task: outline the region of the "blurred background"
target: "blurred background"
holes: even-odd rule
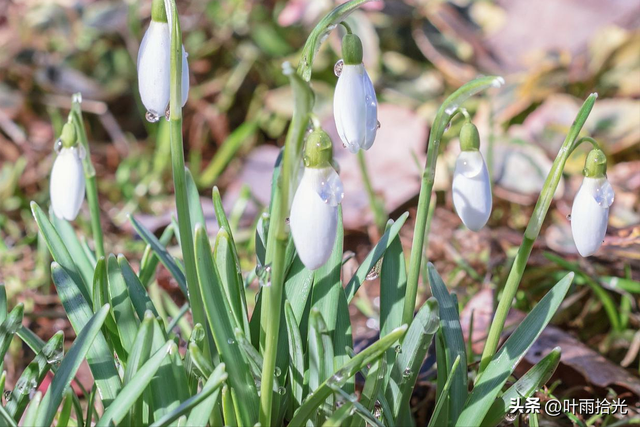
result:
[[[364,61],[378,93],[380,130],[375,145],[365,154],[371,183],[385,214],[394,219],[407,210],[412,214],[401,234],[405,251],[410,248],[416,206],[430,125],[442,100],[456,88],[479,75],[504,75],[506,85],[466,104],[481,134],[482,146],[494,180],[494,211],[487,227],[475,234],[462,227],[453,209],[450,191],[460,120],[454,122],[442,143],[435,186],[437,201],[427,255],[460,299],[464,330],[479,354],[492,312],[547,172],[583,100],[594,91],[600,96],[582,132],[598,140],[609,157],[608,177],[616,193],[604,246],[594,258],[578,258],[571,236],[569,215],[588,147],[582,147],[572,156],[533,253],[508,323],[515,324],[566,271],[576,271],[576,286],[555,319],[524,360],[522,371],[559,344],[563,349],[562,363],[544,396],[625,398],[635,413],[640,391],[640,331],[640,0],[463,0],[447,1],[395,0],[372,2],[350,16],[347,21],[364,42]],[[99,183],[99,195],[108,252],[123,253],[136,265],[145,247],[127,220],[131,213],[159,236],[175,217],[167,123],[147,124],[137,90],[136,61],[139,44],[149,21],[151,1],[63,0],[2,0],[0,6],[0,281],[5,283],[11,303],[25,302],[25,323],[43,339],[62,329],[69,341],[74,336],[50,280],[48,248],[40,241],[28,204],[32,199],[48,207],[48,177],[54,159],[53,146],[68,113],[72,94],[79,91]],[[246,272],[252,271],[255,221],[269,200],[271,172],[291,116],[291,92],[281,67],[285,60],[297,64],[298,53],[316,22],[338,3],[332,0],[178,0],[185,47],[189,55],[191,92],[183,113],[186,160],[199,186],[209,231],[216,230],[210,191],[215,184],[221,189]],[[380,222],[374,220],[356,158],[343,150],[336,136],[336,156],[345,186],[344,215],[347,256],[345,275],[353,271],[380,236]],[[318,54],[311,83],[316,95],[315,110],[329,134],[336,135],[332,114],[335,63],[340,57],[340,30],[334,30]],[[364,345],[377,334],[378,286],[375,270],[351,306],[355,341]],[[169,274],[161,266],[151,291],[169,319],[184,302]],[[418,420],[433,402],[432,372],[428,363],[413,403]],[[25,349],[16,340],[5,363],[9,385],[21,371]],[[574,420],[566,416],[547,420],[552,425],[608,425],[607,416]],[[87,204],[74,224],[83,236],[91,236]],[[169,250],[177,254],[177,243],[172,239]],[[249,293],[257,288],[248,275]],[[428,298],[428,285],[419,296]]]

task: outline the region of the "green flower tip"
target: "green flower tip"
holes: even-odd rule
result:
[[[584,177],[596,178],[605,177],[607,166],[607,160],[606,156],[602,150],[597,148],[593,148],[589,153],[585,162],[584,173]]]
[[[151,19],[156,22],[168,23],[167,15],[166,13],[164,0],[153,0],[152,4]]]
[[[465,122],[460,132],[460,143],[461,151],[478,151],[480,144],[480,139],[479,134],[477,128],[473,123],[469,122]]]
[[[362,63],[363,57],[363,50],[362,43],[360,39],[357,35],[353,34],[346,34],[342,40],[342,48],[343,60],[345,64],[350,65],[358,65]]]
[[[331,165],[333,150],[333,145],[331,139],[327,133],[321,129],[316,129],[308,136],[305,147],[304,163],[305,167],[314,168],[321,168],[330,167]]]
[[[67,148],[73,147],[76,143],[76,131],[73,122],[69,121],[63,126],[60,138],[64,147]]]

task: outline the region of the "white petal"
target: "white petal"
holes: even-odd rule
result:
[[[74,220],[78,214],[85,194],[85,180],[82,163],[77,148],[63,148],[56,158],[51,172],[50,185],[50,192],[51,204],[55,215],[60,218],[70,221]]]
[[[346,65],[345,63],[337,83],[334,95],[334,116],[338,132],[344,146],[348,148],[353,154],[365,146],[365,133],[367,114],[367,109],[365,103],[365,82],[364,78],[365,70],[363,65]]]
[[[182,94],[182,107],[186,104],[188,97],[190,86],[189,72],[188,59],[187,61],[188,56],[183,45],[182,50],[183,55],[182,70],[182,80],[181,84]]]
[[[378,127],[377,110],[377,98],[373,84],[370,79],[368,74],[365,69],[364,73],[365,103],[366,118],[365,123],[365,137],[363,149],[368,150],[373,144],[375,140]]]
[[[143,38],[138,55],[138,84],[142,102],[147,110],[155,115],[162,116],[164,115],[169,102],[170,90],[169,84],[170,80],[170,48],[169,27],[167,23],[151,21],[148,29]]]
[[[609,210],[608,205],[597,203],[599,189],[607,183],[606,178],[593,178],[585,177],[582,184],[575,197],[571,214],[571,228],[574,241],[579,253],[584,257],[590,256],[598,250],[602,243],[605,236],[608,222]]]
[[[324,265],[331,255],[336,236],[338,215],[338,208],[323,202],[318,193],[319,186],[326,174],[323,169],[306,168],[293,200],[291,211],[290,222],[291,231],[297,252],[304,265],[310,270],[314,270]]]
[[[453,197],[453,202],[457,213],[466,227],[473,231],[478,231],[484,226],[490,217],[492,206],[492,197],[489,176],[484,159],[479,151],[462,151],[456,162],[452,187]]]

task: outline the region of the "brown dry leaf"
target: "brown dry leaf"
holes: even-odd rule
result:
[[[418,194],[420,188],[421,172],[413,157],[413,152],[417,155],[420,165],[424,165],[427,137],[427,125],[424,119],[405,107],[388,104],[380,104],[378,110],[378,118],[381,124],[374,145],[365,154],[367,166],[374,190],[383,199],[386,212],[393,212]],[[332,116],[323,121],[323,128],[329,133],[334,143],[334,157],[340,166],[340,176],[343,182],[345,194],[342,204],[344,227],[348,229],[360,228],[372,223],[372,215],[358,164],[357,156],[343,148]]]

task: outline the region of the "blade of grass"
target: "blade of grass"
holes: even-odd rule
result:
[[[231,236],[225,228],[220,228],[216,238],[214,249],[214,256],[224,289],[231,308],[236,326],[243,329],[248,334],[250,330],[246,306],[246,302],[244,296],[245,292],[242,278],[239,272],[239,263],[233,253]]]
[[[449,393],[450,388],[453,382],[454,377],[460,361],[460,356],[457,356],[453,364],[450,372],[438,399],[435,406],[434,410],[429,423],[427,427],[437,427],[437,420],[439,419],[440,413],[447,404]]]
[[[123,277],[126,284],[131,301],[139,319],[143,319],[146,311],[149,310],[158,318],[158,313],[147,292],[140,280],[131,267],[129,263],[123,255],[118,255],[118,262]]]
[[[503,346],[495,355],[477,381],[473,390],[457,422],[457,426],[477,425],[483,420],[504,384],[522,358],[552,318],[568,291],[575,273],[569,273],[549,291],[520,324]]]
[[[126,284],[119,265],[115,256],[110,254],[107,261],[108,287],[109,300],[121,340],[127,355],[130,353],[134,344],[139,325],[139,321],[136,317]]]
[[[289,424],[293,426],[304,425],[314,412],[326,399],[332,392],[331,385],[335,387],[341,387],[348,379],[379,358],[384,354],[386,350],[403,337],[407,330],[407,326],[403,325],[390,333],[356,355],[346,364],[332,376],[327,380],[312,394],[308,398],[296,412]]]
[[[87,360],[100,393],[103,405],[107,408],[118,394],[121,388],[120,378],[116,369],[114,357],[103,335],[99,333],[88,351]],[[76,334],[80,334],[92,318],[93,314],[90,307],[81,294],[78,286],[61,266],[54,262],[51,267],[53,280],[65,311]]]
[[[448,291],[444,283],[433,265],[434,264],[428,263],[429,283],[434,296],[437,300],[439,305],[440,321],[440,326],[443,330],[444,346],[446,358],[446,368],[447,372],[451,372],[453,364],[456,358],[459,357],[463,363],[463,369],[457,370],[451,386],[450,392],[449,407],[447,412],[450,425],[454,424],[462,411],[468,393],[465,345],[460,324],[457,307],[454,300]]]
[[[38,413],[40,409],[40,406],[42,402],[42,392],[38,391],[35,394],[28,407],[23,421],[23,426],[37,426],[36,421]]]
[[[131,382],[138,371],[150,357],[153,340],[153,321],[155,317],[151,311],[147,311],[144,317],[141,325],[136,335],[135,344],[132,349],[126,364],[123,381],[125,386]],[[138,398],[131,410],[130,421],[132,425],[143,425],[142,414],[142,409],[143,403],[141,398]]]
[[[304,379],[305,365],[302,340],[296,319],[290,303],[287,299],[285,302],[285,317],[287,330],[289,349],[289,363],[288,376],[291,391],[293,398],[293,410],[295,410],[302,404],[304,389]]]
[[[32,425],[48,426],[52,424],[55,415],[64,395],[64,391],[69,387],[80,365],[87,355],[93,344],[97,336],[101,335],[101,328],[109,312],[110,306],[106,303],[86,324],[81,330],[67,354],[64,358],[45,395],[41,402],[35,421]]]
[[[140,268],[139,275],[140,281],[145,289],[149,285],[155,273],[158,264],[160,260],[153,250],[151,245],[147,244],[140,263]],[[166,247],[169,243],[174,233],[174,228],[172,224],[169,224],[165,229],[160,237],[159,242],[160,247]]]
[[[119,425],[126,416],[131,408],[149,385],[153,377],[160,367],[164,359],[172,352],[178,352],[176,344],[172,341],[169,341],[155,352],[134,375],[129,383],[125,385],[114,402],[104,413],[96,425],[98,427],[104,427],[108,426],[112,423]]]
[[[11,311],[4,322],[0,326],[0,366],[4,365],[4,358],[13,338],[17,331],[21,326],[24,314],[24,305],[19,302]]]
[[[494,426],[500,423],[504,418],[511,405],[511,399],[516,398],[525,399],[530,397],[550,379],[559,364],[561,355],[561,349],[557,346],[546,356],[542,359],[500,396],[494,401],[482,422],[481,426],[486,427]]]
[[[347,302],[350,302],[361,285],[365,280],[367,275],[385,253],[397,235],[404,224],[408,216],[408,212],[405,212],[384,233],[380,240],[371,251],[357,270],[355,275],[351,278],[345,290],[345,294],[347,298]]]

